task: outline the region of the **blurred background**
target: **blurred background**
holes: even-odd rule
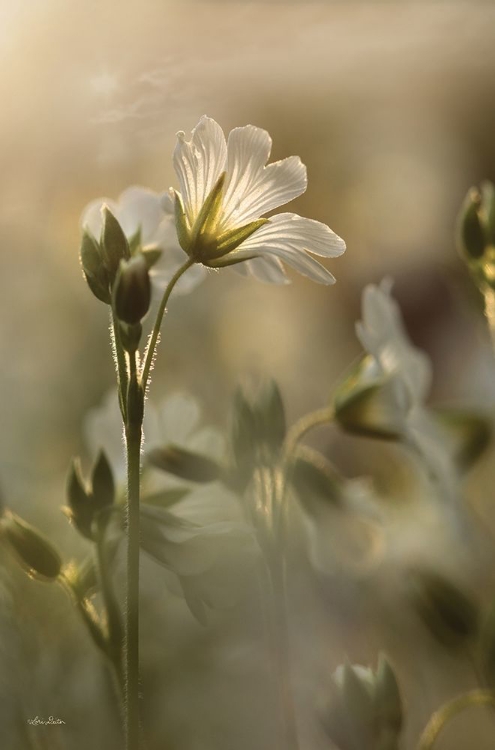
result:
[[[491,413],[495,390],[494,365],[479,300],[454,247],[456,213],[469,186],[495,174],[495,9],[490,3],[173,1],[167,0],[67,2],[63,0],[0,0],[0,297],[3,306],[0,321],[0,482],[4,503],[54,537],[66,557],[85,551],[60,512],[70,456],[82,451],[83,415],[99,403],[114,381],[105,308],[88,293],[79,265],[79,217],[86,203],[99,196],[117,197],[131,183],[161,191],[176,183],[170,159],[177,129],[189,132],[205,112],[225,128],[251,123],[267,129],[273,137],[273,160],[297,153],[308,167],[309,189],[290,209],[327,223],[348,242],[346,255],[327,264],[338,282],[326,289],[294,275],[292,287],[268,287],[229,272],[213,274],[190,296],[175,299],[167,316],[152,394],[157,398],[180,388],[196,396],[208,421],[225,426],[232,389],[245,372],[269,373],[281,384],[290,421],[326,402],[333,386],[360,350],[354,332],[363,285],[391,275],[412,339],[432,357],[435,375],[432,401],[481,407]],[[33,739],[18,739],[25,716],[59,714],[68,724],[49,748],[119,747],[118,715],[111,721],[97,697],[107,691],[103,668],[63,598],[44,585],[24,580],[4,558],[0,613],[6,635],[0,648],[2,708],[6,748],[45,747],[47,727]],[[156,737],[172,749],[273,747],[267,699],[255,698],[260,675],[242,670],[250,649],[239,638],[234,619],[205,634],[193,621],[181,634],[183,645],[170,670],[176,669],[175,699],[153,704]],[[429,713],[454,692],[473,686],[470,665],[437,652],[419,627],[397,627],[394,584],[384,578],[381,601],[353,584],[306,621],[300,608],[296,629],[302,642],[309,626],[326,632],[329,674],[348,655],[351,661],[375,662],[379,647],[392,649],[410,710],[404,747],[411,748]],[[397,450],[333,434],[318,438],[348,476],[372,474],[380,485],[392,465],[402,463]],[[495,533],[495,514],[492,507],[493,456],[487,456],[469,479],[467,494],[488,531]],[[485,596],[493,560],[485,538],[471,557],[458,556],[470,586]],[[463,748],[472,745],[472,724],[463,719],[438,747]],[[414,515],[415,555],[431,551],[432,542]],[[434,541],[456,575],[456,542]],[[477,747],[495,747],[488,730],[479,719]],[[253,711],[259,718],[259,737],[249,736]],[[231,644],[227,656],[212,657],[221,642]],[[172,642],[178,632],[169,622],[164,631]],[[193,696],[180,703],[182,681]],[[305,663],[321,662],[320,654],[312,652]]]

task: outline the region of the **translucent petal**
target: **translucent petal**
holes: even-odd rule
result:
[[[174,443],[180,445],[187,446],[189,438],[198,426],[201,414],[199,404],[191,397],[182,393],[176,393],[167,398],[159,407],[159,411],[161,427],[161,439],[162,445],[169,443]]]
[[[270,154],[272,141],[267,131],[250,125],[232,130],[229,136],[227,147],[227,182],[224,198],[222,229],[246,223],[261,216],[271,210],[292,200],[306,190],[307,180],[306,169],[299,158],[294,156],[272,164],[265,166]]]
[[[118,209],[116,217],[128,238],[135,234],[140,227],[141,230],[141,238],[143,246],[153,242],[155,234],[164,216],[161,195],[140,186],[132,186],[125,190],[119,198]]]
[[[271,217],[268,223],[264,225],[239,246],[235,254],[240,258],[255,253],[263,257],[273,255],[288,263],[301,273],[320,283],[329,284],[334,283],[335,279],[332,275],[308,253],[314,253],[321,256],[334,257],[341,254],[345,249],[345,243],[325,225],[319,222],[301,217],[294,214],[285,213]]]
[[[227,151],[225,139],[222,129],[213,119],[203,116],[192,132],[191,140],[186,142],[184,132],[178,132],[178,139],[173,158],[174,167],[179,180],[184,207],[189,220],[192,225],[205,200],[225,168],[226,156]]]

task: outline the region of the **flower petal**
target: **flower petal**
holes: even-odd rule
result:
[[[224,135],[222,129],[213,119],[203,116],[192,132],[191,141],[185,141],[185,134],[181,131],[177,134],[178,140],[173,157],[174,167],[179,180],[183,202],[188,219],[192,225],[207,196],[211,191],[225,167],[227,149]]]
[[[232,266],[232,269],[244,276],[253,276],[260,281],[271,284],[280,285],[290,284],[290,280],[286,275],[281,262],[276,257],[267,256],[263,257],[258,257]]]
[[[292,200],[306,190],[307,184],[306,168],[302,163],[299,157],[293,156],[278,162],[265,166],[270,154],[272,142],[268,132],[262,129],[249,125],[230,131],[227,147],[227,183],[224,197],[222,229],[241,225],[259,217],[271,210]]]
[[[111,199],[103,197],[92,201],[84,208],[81,218],[81,224],[82,228],[87,230],[98,242],[100,239],[101,232],[103,225],[102,208],[105,204],[115,216],[119,212],[119,207],[117,203]]]
[[[312,257],[309,253],[327,257],[336,257],[345,251],[345,242],[325,225],[319,222],[301,217],[295,214],[283,213],[273,217],[239,246],[235,253],[236,257],[248,257],[254,253],[263,256],[274,255],[292,266],[301,273],[320,283],[329,284],[336,282],[333,275]]]
[[[117,218],[128,239],[141,228],[141,238],[143,246],[153,242],[157,230],[164,216],[164,211],[162,205],[162,196],[148,189],[138,186],[131,186],[123,192],[119,198],[119,204],[117,212]]]

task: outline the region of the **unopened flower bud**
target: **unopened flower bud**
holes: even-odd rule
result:
[[[68,508],[64,509],[69,519],[81,534],[92,541],[94,537],[93,525],[101,511],[111,506],[115,499],[115,488],[113,476],[109,463],[103,451],[101,451],[95,464],[92,473],[91,481],[88,486],[84,481],[81,474],[80,464],[77,459],[72,462],[67,481],[67,490]]]
[[[462,647],[477,634],[479,623],[479,612],[476,603],[464,592],[457,586],[449,581],[441,575],[431,571],[416,570],[411,573],[411,598],[416,610],[431,633],[441,644],[448,648]]]
[[[8,543],[10,547],[15,553],[22,566],[30,576],[39,580],[48,581],[54,580],[58,577],[62,567],[62,560],[57,551],[48,539],[39,531],[13,513],[7,513],[0,522],[0,534]]]
[[[147,455],[148,462],[153,466],[181,478],[200,483],[205,483],[214,481],[220,478],[222,473],[222,469],[216,461],[205,456],[190,451],[175,445],[169,445],[165,447],[152,449]]]
[[[477,188],[471,188],[466,197],[460,212],[458,223],[458,239],[459,249],[467,260],[479,260],[483,255],[487,245],[487,238],[483,225],[481,215],[482,200],[481,195]]]
[[[151,286],[148,267],[143,255],[139,254],[129,260],[121,262],[114,288],[114,302],[116,314],[119,320],[129,325],[136,325],[143,319],[148,312],[151,300]]]
[[[346,431],[360,435],[392,440],[400,439],[403,429],[403,416],[407,408],[407,397],[400,381],[385,375],[378,375],[373,372],[373,359],[369,356],[364,356],[337,389],[334,395],[334,407],[336,419]]]

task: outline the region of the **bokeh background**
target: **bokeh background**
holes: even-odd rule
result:
[[[354,334],[363,285],[391,275],[413,340],[431,355],[435,372],[432,401],[477,406],[491,413],[495,390],[495,370],[479,300],[455,251],[455,215],[469,186],[495,174],[495,8],[491,3],[344,2],[142,1],[0,1],[0,300],[0,481],[4,503],[54,537],[66,556],[85,551],[61,514],[66,470],[71,456],[83,450],[82,425],[87,410],[97,405],[114,381],[105,308],[88,293],[78,262],[79,218],[85,203],[98,196],[116,197],[131,183],[162,190],[176,184],[170,157],[177,130],[190,131],[204,112],[215,118],[226,130],[248,122],[268,129],[274,139],[273,159],[297,153],[308,166],[309,187],[293,210],[327,223],[347,241],[348,253],[328,265],[339,281],[329,290],[295,276],[291,287],[271,288],[228,272],[214,274],[190,297],[176,298],[168,314],[153,389],[156,398],[178,389],[195,394],[209,422],[225,425],[232,388],[246,372],[270,373],[280,382],[291,420],[326,401],[333,385],[360,350]],[[0,704],[2,748],[119,748],[118,717],[106,711],[104,670],[59,591],[24,579],[2,552],[2,628]],[[155,636],[169,641],[164,658],[183,689],[153,706],[158,748],[270,748],[270,698],[258,699],[259,673],[242,669],[250,655],[233,618],[205,634],[200,628],[157,624]],[[411,748],[429,713],[451,694],[473,686],[469,663],[438,651],[407,615],[398,626],[395,583],[386,578],[367,589],[351,585],[332,598],[321,583],[322,613],[301,602],[295,628],[302,643],[312,628],[328,629],[325,668],[330,673],[347,654],[352,661],[374,662],[379,648],[392,650],[410,709],[404,747]],[[488,597],[493,559],[485,536],[467,560],[450,539],[433,539],[421,529],[421,517],[390,492],[386,502],[401,504],[401,520],[415,538],[415,554],[429,554],[433,546],[480,596]],[[395,449],[332,434],[315,437],[350,477],[370,473],[382,486],[392,463],[400,474],[401,457]],[[495,530],[491,492],[493,456],[488,455],[468,480],[467,494],[488,533]],[[22,736],[26,716],[58,713],[68,724],[58,740],[41,729],[34,739]],[[473,723],[466,719],[438,747],[472,748]],[[495,746],[488,719],[476,717],[477,748]],[[322,665],[322,654],[312,652],[305,663]],[[254,736],[253,713],[262,729]]]

